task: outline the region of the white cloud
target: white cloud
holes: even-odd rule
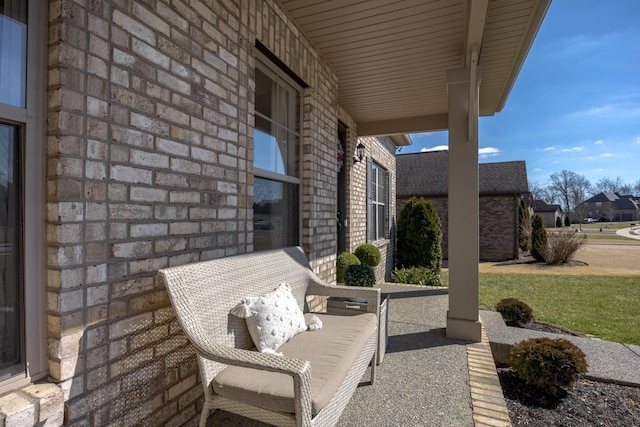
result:
[[[490,157],[497,156],[500,152],[500,150],[494,147],[487,147],[483,148],[480,148],[478,153],[480,158],[484,159]]]
[[[636,137],[636,143],[639,144],[640,144],[640,137]]]
[[[611,157],[614,155],[611,153],[602,153],[604,154],[600,154],[599,157],[605,158],[607,157]]]
[[[597,140],[593,143],[596,145],[600,145],[604,143],[604,141],[602,140]]]
[[[598,169],[594,169],[591,171],[596,172],[604,172],[605,170],[606,169],[599,168]]]
[[[584,150],[584,148],[582,147],[573,147],[571,148],[563,149],[562,152],[580,152]]]
[[[547,147],[542,150],[544,151],[555,151],[556,149],[555,147],[549,146],[551,147]]]
[[[616,121],[634,119],[640,118],[640,107],[632,103],[620,103],[618,104],[607,104],[600,106],[594,107],[584,110],[574,112],[567,115],[566,118],[572,120],[576,119],[583,120],[603,120]]]
[[[448,146],[446,145],[438,145],[440,146],[430,147],[425,147],[420,150],[422,152],[426,152],[441,151],[448,150]]]

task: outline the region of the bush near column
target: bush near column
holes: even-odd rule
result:
[[[360,260],[353,254],[349,252],[342,252],[337,255],[336,270],[336,277],[337,283],[344,283],[344,273],[347,268],[351,265],[360,264]]]
[[[375,246],[371,244],[362,244],[355,249],[354,255],[359,259],[361,263],[366,264],[372,267],[378,266],[381,260],[381,254],[379,249]]]
[[[442,250],[441,246],[442,238],[441,223],[433,203],[422,198],[419,200],[414,197],[407,202],[399,215],[397,227],[397,264],[398,268],[419,267],[427,267],[436,273],[440,272],[442,257]]]
[[[557,228],[561,228],[562,226],[562,221],[560,217],[557,217],[556,220],[556,226]]]
[[[536,261],[543,262],[545,261],[544,255],[546,251],[547,243],[547,237],[542,218],[538,215],[534,215],[532,223],[531,248],[531,255]]]
[[[560,390],[566,387],[570,387],[587,369],[586,357],[582,350],[569,341],[564,339],[536,338],[520,342],[512,347],[510,357],[510,366],[517,371],[519,377],[525,380],[528,384],[536,386],[542,393],[542,398],[557,397]]]

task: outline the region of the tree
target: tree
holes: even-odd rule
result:
[[[561,217],[556,217],[556,228],[561,228],[563,224],[562,225],[562,221]]]
[[[546,185],[540,188],[540,195],[539,199],[543,200],[550,204],[556,204],[560,201],[560,197],[558,192],[552,186]]]
[[[442,234],[440,220],[433,203],[422,198],[419,200],[413,196],[407,203],[400,213],[397,225],[397,264],[399,268],[420,267],[426,267],[435,272],[439,272],[442,260]]]
[[[546,250],[547,242],[547,237],[542,218],[538,215],[534,215],[532,222],[531,250],[531,254],[535,260],[541,262],[545,261],[544,256]]]
[[[596,194],[603,192],[609,192],[613,193],[618,192],[622,192],[625,185],[621,177],[618,177],[614,180],[605,177],[601,179],[594,185],[593,192]]]
[[[634,196],[639,197],[640,197],[640,179],[633,184],[632,189]]]
[[[542,187],[543,187],[540,183],[531,181],[528,181],[528,188],[533,200],[537,200],[542,199]]]
[[[552,174],[550,178],[551,181],[549,186],[560,194],[564,203],[564,210],[568,213],[573,211],[579,204],[583,202],[591,190],[591,186],[587,178],[574,172],[566,170],[561,172]]]

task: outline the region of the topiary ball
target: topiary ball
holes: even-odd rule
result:
[[[361,263],[367,264],[372,267],[378,266],[381,260],[381,254],[379,250],[376,246],[369,244],[363,244],[358,246],[354,253]]]
[[[347,267],[351,265],[360,264],[360,260],[353,254],[348,252],[342,252],[337,255],[336,270],[336,279],[338,283],[344,283],[344,273]]]
[[[372,287],[375,285],[376,281],[374,270],[367,264],[354,264],[347,267],[344,273],[344,281],[345,285],[349,286]]]
[[[499,301],[496,305],[496,309],[502,316],[505,322],[509,326],[522,327],[533,320],[533,312],[530,306],[523,302],[515,298],[507,298]]]
[[[527,384],[534,385],[547,396],[556,397],[563,387],[569,387],[577,380],[580,375],[585,373],[587,369],[586,357],[582,350],[566,339],[537,338],[520,342],[512,347],[510,357],[510,365]]]

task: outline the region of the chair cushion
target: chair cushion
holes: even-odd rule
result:
[[[377,327],[377,316],[371,312],[355,315],[343,315],[319,313],[317,315],[323,323],[323,329],[299,333],[279,349],[286,356],[309,361],[311,365],[311,378],[312,412],[314,416],[326,406],[361,353],[366,343]],[[290,413],[295,413],[292,377],[284,374],[228,365],[213,381],[213,388],[216,393],[224,397],[271,410]],[[311,314],[304,314],[309,321]]]

